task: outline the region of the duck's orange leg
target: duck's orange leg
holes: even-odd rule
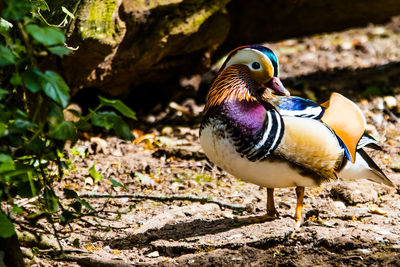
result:
[[[275,208],[274,201],[274,188],[267,188],[267,215],[268,215],[272,217],[279,218],[279,214]]]
[[[297,186],[295,190],[296,192],[297,199],[297,203],[295,213],[294,218],[296,222],[296,227],[297,229],[300,225],[302,221],[302,217],[301,213],[303,206],[304,194],[305,188],[301,186]]]
[[[245,224],[260,223],[262,223],[266,221],[271,221],[276,219],[279,218],[279,214],[275,208],[274,201],[274,188],[267,188],[267,214],[262,215],[258,215],[245,218],[241,218],[236,220],[237,222]]]

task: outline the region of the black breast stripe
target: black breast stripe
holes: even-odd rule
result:
[[[254,136],[250,136],[247,138],[243,138],[243,135],[231,135],[232,139],[233,139],[238,152],[249,159],[251,161],[256,161],[265,159],[269,155],[277,148],[282,138],[284,130],[284,124],[282,118],[278,112],[274,108],[267,111],[265,120],[262,129]]]

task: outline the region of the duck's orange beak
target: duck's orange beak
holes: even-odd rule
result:
[[[289,96],[290,96],[290,92],[285,88],[279,78],[275,77],[273,77],[270,81],[265,84],[265,86],[271,89],[276,95]]]

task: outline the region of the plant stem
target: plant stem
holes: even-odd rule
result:
[[[28,55],[29,58],[33,66],[33,67],[37,68],[37,62],[33,54],[33,49],[29,40],[29,37],[27,33],[24,28],[24,26],[20,21],[18,22],[17,23],[18,27],[20,31],[25,44],[27,49]]]

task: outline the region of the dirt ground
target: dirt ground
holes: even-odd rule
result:
[[[66,178],[58,184],[58,188],[68,187],[77,191],[80,195],[101,194],[124,195],[116,198],[84,197],[97,212],[96,216],[90,214],[66,227],[59,226],[61,242],[66,253],[60,256],[52,248],[58,249],[54,239],[39,247],[39,252],[33,257],[30,244],[23,244],[25,254],[32,257],[26,260],[34,266],[281,266],[400,266],[400,124],[398,118],[400,114],[400,100],[399,87],[387,88],[395,95],[370,97],[360,93],[354,97],[367,118],[368,124],[367,131],[378,139],[384,152],[368,151],[396,185],[397,189],[362,180],[352,182],[334,181],[315,188],[306,188],[304,222],[299,230],[295,231],[293,217],[296,201],[294,188],[277,189],[275,202],[280,215],[278,220],[243,224],[242,219],[266,214],[266,189],[236,179],[211,164],[206,158],[199,145],[198,131],[202,107],[190,99],[181,103],[172,103],[165,109],[141,119],[145,123],[132,124],[137,138],[134,142],[128,142],[112,137],[96,137],[79,141],[77,147],[69,151],[71,162]],[[268,44],[279,55],[281,76],[287,78],[340,68],[366,68],[400,61],[400,23],[395,20],[387,25],[357,29]],[[95,182],[88,173],[92,163],[103,178]],[[39,232],[52,232],[43,221],[38,221]],[[118,181],[124,187],[112,185],[108,178]],[[63,198],[63,203],[68,204],[70,200]],[[318,99],[321,103],[327,99]]]

